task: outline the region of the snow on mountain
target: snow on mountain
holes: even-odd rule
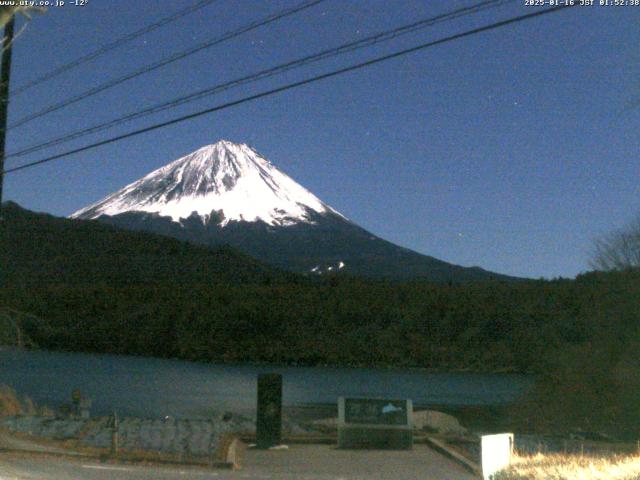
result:
[[[124,229],[151,232],[206,246],[229,245],[250,256],[279,268],[308,275],[329,275],[337,273],[377,278],[405,280],[418,278],[431,281],[462,282],[505,277],[476,267],[465,268],[404,248],[382,239],[345,218],[279,170],[249,146],[220,140],[212,145],[206,146],[151,173],[100,201],[74,213],[71,218],[94,219]]]
[[[126,212],[148,212],[170,217],[175,223],[196,213],[206,224],[213,213],[222,214],[221,227],[232,221],[256,222],[260,220],[271,226],[287,226],[302,222],[311,223],[310,213],[325,214],[330,212],[342,216],[273,165],[248,145],[222,140],[214,144],[202,147],[196,151],[152,172],[135,182],[97,202],[72,214],[71,218],[95,219],[103,215],[112,216]]]
[[[310,269],[309,272],[320,275],[334,271],[339,271],[343,269],[346,265],[344,261],[340,261],[335,265],[331,265],[325,266],[317,265]]]

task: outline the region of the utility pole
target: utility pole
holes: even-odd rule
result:
[[[0,221],[2,221],[2,199],[4,175],[4,167],[7,125],[7,118],[9,98],[9,87],[12,51],[12,45],[14,34],[15,16],[14,14],[5,26],[2,44],[1,70],[0,75]]]

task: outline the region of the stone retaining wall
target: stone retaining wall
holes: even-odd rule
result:
[[[220,446],[221,437],[225,434],[241,430],[247,426],[241,421],[225,421],[221,419],[201,420],[190,420],[169,418],[160,420],[133,418],[124,418],[119,421],[118,436],[118,449],[148,451],[197,457],[211,456]],[[107,417],[88,419],[58,419],[50,417],[32,416],[12,416],[0,418],[0,426],[9,430],[38,437],[62,441],[71,440],[77,441],[80,446],[109,449],[111,445],[113,431]]]

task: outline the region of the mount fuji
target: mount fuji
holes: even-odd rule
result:
[[[307,274],[321,274],[342,271],[348,274],[379,278],[399,279],[422,278],[426,280],[460,282],[508,277],[486,271],[478,267],[460,267],[398,246],[379,238],[360,227],[332,208],[278,169],[249,145],[222,140],[214,144],[205,146],[154,171],[101,200],[70,215],[74,219],[97,220],[127,229],[148,231],[211,246],[228,244],[256,258],[284,269]]]

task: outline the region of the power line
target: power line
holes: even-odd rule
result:
[[[176,12],[171,15],[159,20],[136,31],[123,36],[103,46],[92,52],[77,58],[15,89],[12,95],[16,96],[33,87],[51,79],[67,71],[79,66],[140,37],[192,13],[219,0],[200,0],[194,4]]]
[[[236,79],[183,96],[172,99],[103,123],[72,132],[56,138],[48,140],[39,144],[28,146],[21,150],[8,154],[7,158],[19,157],[54,146],[58,145],[126,123],[153,114],[207,97],[238,86],[244,85],[268,78],[278,74],[336,56],[364,48],[399,37],[442,22],[449,21],[462,16],[496,7],[515,0],[487,0],[477,4],[425,19],[406,25],[378,33],[362,39],[350,42],[309,55]]]
[[[261,20],[255,21],[236,30],[230,31],[220,36],[183,51],[174,54],[121,77],[106,82],[77,95],[45,108],[35,113],[22,118],[9,126],[8,130],[21,126],[33,120],[71,105],[128,81],[167,65],[219,44],[253,30],[304,10],[326,1],[327,0],[309,0],[292,7],[268,16]]]
[[[466,37],[470,36],[552,13],[577,5],[566,4],[561,6],[551,8],[515,17],[433,41],[425,43],[390,54],[377,57],[373,59],[282,86],[240,99],[206,109],[120,135],[59,154],[48,157],[6,170],[5,174],[29,168],[112,143],[199,117],[205,115],[289,90],[346,73],[354,71],[409,54]]]

